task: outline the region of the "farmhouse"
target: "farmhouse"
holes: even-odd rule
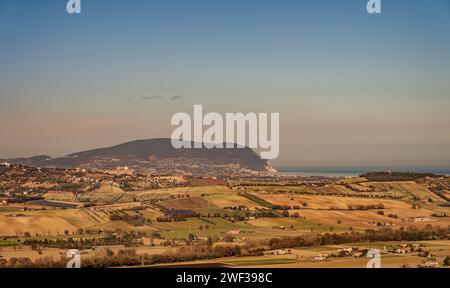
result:
[[[314,261],[315,260],[321,261],[326,259],[330,257],[330,255],[325,253],[322,253],[318,255],[319,256],[314,257]]]
[[[273,251],[269,254],[274,255],[287,255],[292,254],[291,250],[289,248],[288,250],[284,249],[281,249]]]
[[[361,252],[357,251],[359,252],[354,252],[353,255],[353,257],[357,258],[362,257],[365,255],[363,254],[365,253]]]
[[[405,220],[407,222],[429,222],[433,220],[429,217],[406,217]]]
[[[394,252],[397,254],[407,254],[408,252],[408,250],[406,249],[396,249]]]
[[[418,265],[418,268],[435,268],[439,267],[439,263],[435,261],[427,261],[423,263]]]
[[[347,247],[349,248],[344,248],[338,249],[338,252],[346,252],[350,253],[354,250],[353,249],[352,247]]]
[[[236,235],[240,234],[241,230],[240,232],[240,229],[233,229],[235,230],[231,230],[227,232],[229,234]]]

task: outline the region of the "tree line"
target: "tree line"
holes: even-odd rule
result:
[[[266,251],[299,247],[346,244],[350,243],[367,242],[402,241],[450,240],[450,226],[444,228],[437,226],[428,225],[421,229],[414,227],[402,228],[395,230],[389,228],[385,228],[378,230],[369,229],[363,232],[355,232],[314,234],[312,233],[294,237],[275,238],[264,240],[256,240],[248,241],[243,245],[214,246],[211,239],[203,243],[183,247],[160,254],[137,254],[134,249],[123,249],[115,253],[109,249],[105,249],[98,252],[91,256],[82,257],[82,267],[87,268],[95,268],[129,266],[160,264],[215,259],[229,257],[263,256]],[[42,268],[65,267],[68,259],[64,257],[54,260],[53,258],[46,257],[35,260],[34,262],[27,258],[12,258],[8,260],[0,259],[0,268],[4,267],[13,268]]]

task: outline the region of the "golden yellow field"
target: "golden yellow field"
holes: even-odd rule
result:
[[[213,204],[217,206],[222,208],[227,207],[245,206],[250,209],[253,210],[256,208],[263,208],[263,206],[256,203],[236,194],[231,194],[231,192],[229,192],[225,194],[216,194],[209,196],[206,197],[207,200]]]
[[[347,210],[349,205],[376,205],[381,203],[388,209],[394,208],[407,209],[411,209],[411,204],[400,201],[382,199],[364,198],[356,198],[332,196],[318,196],[283,194],[276,194],[256,193],[257,196],[275,205],[301,206],[301,208],[308,209],[325,210],[340,209]],[[307,206],[302,206],[303,202],[307,204]]]
[[[54,215],[49,213],[40,213],[35,212],[31,213],[28,213],[23,216],[13,217],[4,215],[0,215],[0,235],[6,236],[23,235],[23,233],[28,232],[32,234],[36,234],[37,233],[47,235],[55,235],[62,234],[64,230],[76,231],[77,227],[73,225],[68,221],[63,218]]]

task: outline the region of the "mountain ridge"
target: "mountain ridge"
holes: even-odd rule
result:
[[[182,173],[205,174],[228,174],[272,172],[276,172],[267,160],[260,159],[257,153],[248,147],[231,149],[227,148],[222,149],[216,148],[209,149],[205,148],[188,149],[184,148],[174,149],[169,138],[157,138],[153,139],[144,139],[131,141],[108,147],[99,148],[73,153],[66,156],[54,158],[44,155],[35,156],[27,158],[19,158],[3,160],[14,164],[19,164],[36,167],[65,168],[80,168],[110,170],[117,169],[117,167],[127,167],[138,172],[147,172],[161,174],[177,174]]]

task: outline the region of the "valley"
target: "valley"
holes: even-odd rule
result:
[[[349,247],[358,252],[382,246],[383,255],[390,267],[416,266],[431,262],[442,265],[449,252],[450,211],[449,202],[445,199],[450,187],[448,177],[433,175],[415,179],[367,179],[363,177],[344,178],[285,176],[214,176],[175,175],[167,176],[143,174],[122,170],[39,168],[10,164],[1,166],[0,181],[0,264],[7,266],[18,259],[26,265],[60,265],[67,249],[80,249],[84,263],[91,263],[92,259],[109,267],[117,265],[99,259],[126,257],[133,259],[119,266],[164,265],[172,256],[184,262],[215,263],[236,267],[363,267],[367,261],[362,253],[339,254],[339,249]],[[270,243],[297,237],[316,239],[327,235],[342,238],[333,245],[325,244],[321,245],[309,244],[305,247],[293,245],[280,249]],[[426,257],[418,256],[420,252],[395,253],[397,246],[418,244],[424,241],[430,248]],[[398,241],[380,241],[386,237],[394,233]],[[207,257],[196,249],[211,249]],[[348,237],[366,240],[362,243],[349,241]],[[374,233],[382,233],[375,237],[368,237]],[[378,242],[386,243],[386,248]]]

